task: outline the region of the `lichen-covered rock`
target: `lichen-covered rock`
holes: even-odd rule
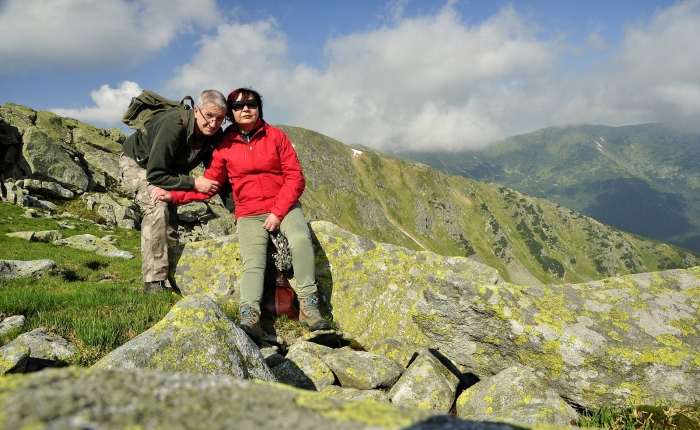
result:
[[[21,373],[25,371],[27,366],[27,362],[30,354],[30,350],[27,346],[21,345],[7,345],[0,348],[0,376],[9,373]]]
[[[391,402],[386,391],[377,389],[371,390],[361,390],[353,388],[346,388],[334,385],[330,385],[321,390],[321,393],[332,399],[349,401],[368,400],[387,403],[391,403]]]
[[[348,348],[342,348],[320,357],[333,372],[338,379],[342,387],[369,390],[377,388],[388,388],[394,385],[404,371],[403,367],[392,359],[366,351],[355,351]]]
[[[514,429],[514,426],[492,423],[475,423],[427,410],[414,410],[374,401],[347,402],[329,399],[323,394],[260,381],[243,380],[219,375],[199,375],[183,373],[149,371],[138,369],[128,370],[110,370],[67,368],[51,370],[27,375],[8,375],[0,379],[0,428],[12,429],[17,428],[195,428],[216,430],[221,429],[299,430],[327,428],[337,430],[384,429],[443,430],[456,429]]]
[[[20,329],[24,326],[26,319],[24,315],[14,315],[3,319],[0,323],[0,335],[5,335],[10,331],[16,329]]]
[[[441,256],[430,252],[419,252],[392,245],[375,242],[348,232],[330,223],[318,221],[310,224],[320,246],[316,251],[317,275],[321,287],[330,300],[334,320],[338,323],[346,336],[354,339],[368,351],[387,356],[406,366],[415,352],[435,345],[433,340],[427,338],[414,322],[414,305],[418,300],[423,290],[437,288],[437,284],[458,277],[473,279],[486,284],[492,284],[500,280],[497,271],[489,267],[466,258]]]
[[[450,410],[455,400],[459,378],[446,367],[429,350],[424,350],[415,359],[388,393],[392,403],[420,408],[426,408],[446,412]]]
[[[78,352],[77,348],[71,341],[67,340],[56,334],[48,332],[43,328],[38,328],[26,333],[22,334],[5,346],[10,347],[20,346],[28,348],[30,352],[26,367],[26,372],[33,372],[47,367],[62,366],[68,363],[71,359],[75,358]]]
[[[45,231],[40,231],[36,232],[32,231],[26,231],[18,232],[6,233],[6,236],[11,237],[20,238],[28,241],[50,243],[63,238],[62,234],[57,230],[47,230]]]
[[[51,138],[35,127],[31,127],[24,133],[23,140],[21,166],[28,176],[58,183],[74,191],[80,192],[89,191],[90,180],[81,166],[75,162],[65,150]]]
[[[72,248],[97,253],[95,254],[111,257],[118,257],[128,259],[134,258],[134,255],[126,251],[120,250],[110,243],[90,234],[85,234],[81,235],[77,235],[54,241],[53,244],[58,245],[67,246]]]
[[[184,297],[190,294],[205,294],[220,305],[228,302],[237,304],[239,297],[239,285],[241,273],[241,266],[240,251],[237,234],[215,239],[181,245],[173,249],[169,256],[170,260],[171,276]]]
[[[469,371],[485,377],[515,365],[530,367],[562,396],[586,408],[597,409],[604,404],[655,403],[659,400],[692,403],[700,400],[700,294],[700,266],[691,269],[633,275],[580,284],[551,285],[544,288],[509,285],[493,285],[462,277],[438,284],[436,290],[426,290],[415,308],[417,324],[448,358]]]
[[[312,382],[315,390],[319,391],[335,382],[335,376],[329,367],[322,361],[321,357],[334,351],[333,349],[316,343],[299,340],[294,343],[289,349],[286,358],[303,372]]]
[[[513,366],[490,378],[481,381],[467,389],[461,394],[456,403],[457,415],[461,418],[482,421],[503,421],[521,424],[545,424],[568,425],[579,418],[575,410],[564,401],[554,390],[528,370]]]
[[[56,267],[56,263],[51,260],[45,259],[43,260],[24,261],[20,260],[0,260],[0,278],[5,279],[15,279],[32,276],[35,274],[51,270]]]
[[[132,369],[137,368],[233,376],[244,379],[255,378],[271,381],[275,380],[259,349],[241,329],[223,313],[219,307],[210,299],[201,295],[190,295],[179,301],[164,318],[152,327],[113,351],[96,363],[93,367],[109,369]]]
[[[206,216],[209,211],[207,204],[204,202],[193,202],[177,206],[177,212],[180,220],[186,222],[195,222],[201,218]]]

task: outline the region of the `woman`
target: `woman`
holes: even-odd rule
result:
[[[232,186],[235,205],[235,215],[243,265],[241,281],[241,328],[254,338],[260,338],[262,331],[260,323],[260,303],[263,292],[269,233],[279,230],[285,235],[289,243],[300,305],[299,320],[314,330],[329,329],[329,323],[320,315],[315,274],[315,263],[311,237],[299,200],[305,188],[305,180],[295,151],[285,132],[268,124],[263,120],[262,99],[259,93],[250,88],[240,88],[231,92],[227,99],[227,118],[233,122],[226,130],[223,143],[215,149],[210,165],[204,173],[204,177],[223,183],[227,178]],[[179,204],[208,199],[209,195],[195,191],[157,190],[152,193],[152,200],[164,200]]]

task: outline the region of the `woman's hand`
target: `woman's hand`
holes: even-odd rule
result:
[[[152,192],[150,196],[150,199],[152,203],[156,203],[158,201],[172,202],[172,196],[170,192],[166,190],[162,189],[158,187],[155,187]]]
[[[270,213],[267,218],[263,224],[263,227],[269,232],[273,232],[278,230],[280,226],[281,222],[277,216],[272,213]]]

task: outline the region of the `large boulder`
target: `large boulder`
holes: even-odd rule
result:
[[[633,275],[580,284],[567,284],[538,287],[486,284],[459,273],[436,284],[436,288],[424,290],[420,300],[416,302],[414,320],[426,337],[432,340],[446,356],[466,370],[482,376],[490,376],[512,366],[527,366],[570,402],[595,410],[607,403],[616,405],[665,402],[693,403],[700,400],[700,266],[691,269]]]
[[[137,368],[232,376],[243,379],[254,378],[271,381],[276,381],[259,349],[242,330],[227,317],[213,301],[202,295],[191,295],[180,300],[163,319],[148,330],[113,351],[93,365],[94,368],[117,369],[132,369]]]
[[[433,411],[404,408],[369,400],[353,402],[333,400],[320,393],[292,388],[268,382],[243,380],[227,376],[151,371],[141,369],[119,370],[67,368],[40,372],[28,375],[8,375],[0,378],[0,428],[168,428],[292,430],[316,429],[327,428],[337,430],[382,429],[444,430],[457,429],[501,430],[523,428],[504,424],[471,422]]]

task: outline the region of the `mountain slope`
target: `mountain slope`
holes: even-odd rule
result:
[[[307,177],[307,189],[302,199],[308,219],[330,221],[349,231],[380,241],[392,243],[413,249],[424,249],[445,255],[471,256],[499,270],[505,278],[517,283],[556,283],[598,279],[612,275],[643,272],[694,265],[696,260],[692,253],[618,231],[555,203],[528,196],[500,185],[481,182],[458,176],[451,176],[422,164],[389,156],[375,151],[353,149],[333,139],[311,131],[289,126],[281,126],[294,144]]]
[[[678,132],[658,124],[644,124],[635,126],[615,127],[592,125],[547,128],[531,133],[515,136],[482,151],[453,153],[399,153],[404,157],[422,162],[450,173],[485,181],[495,181],[528,194],[548,199],[622,230],[681,246],[700,252],[700,169],[700,134]]]

